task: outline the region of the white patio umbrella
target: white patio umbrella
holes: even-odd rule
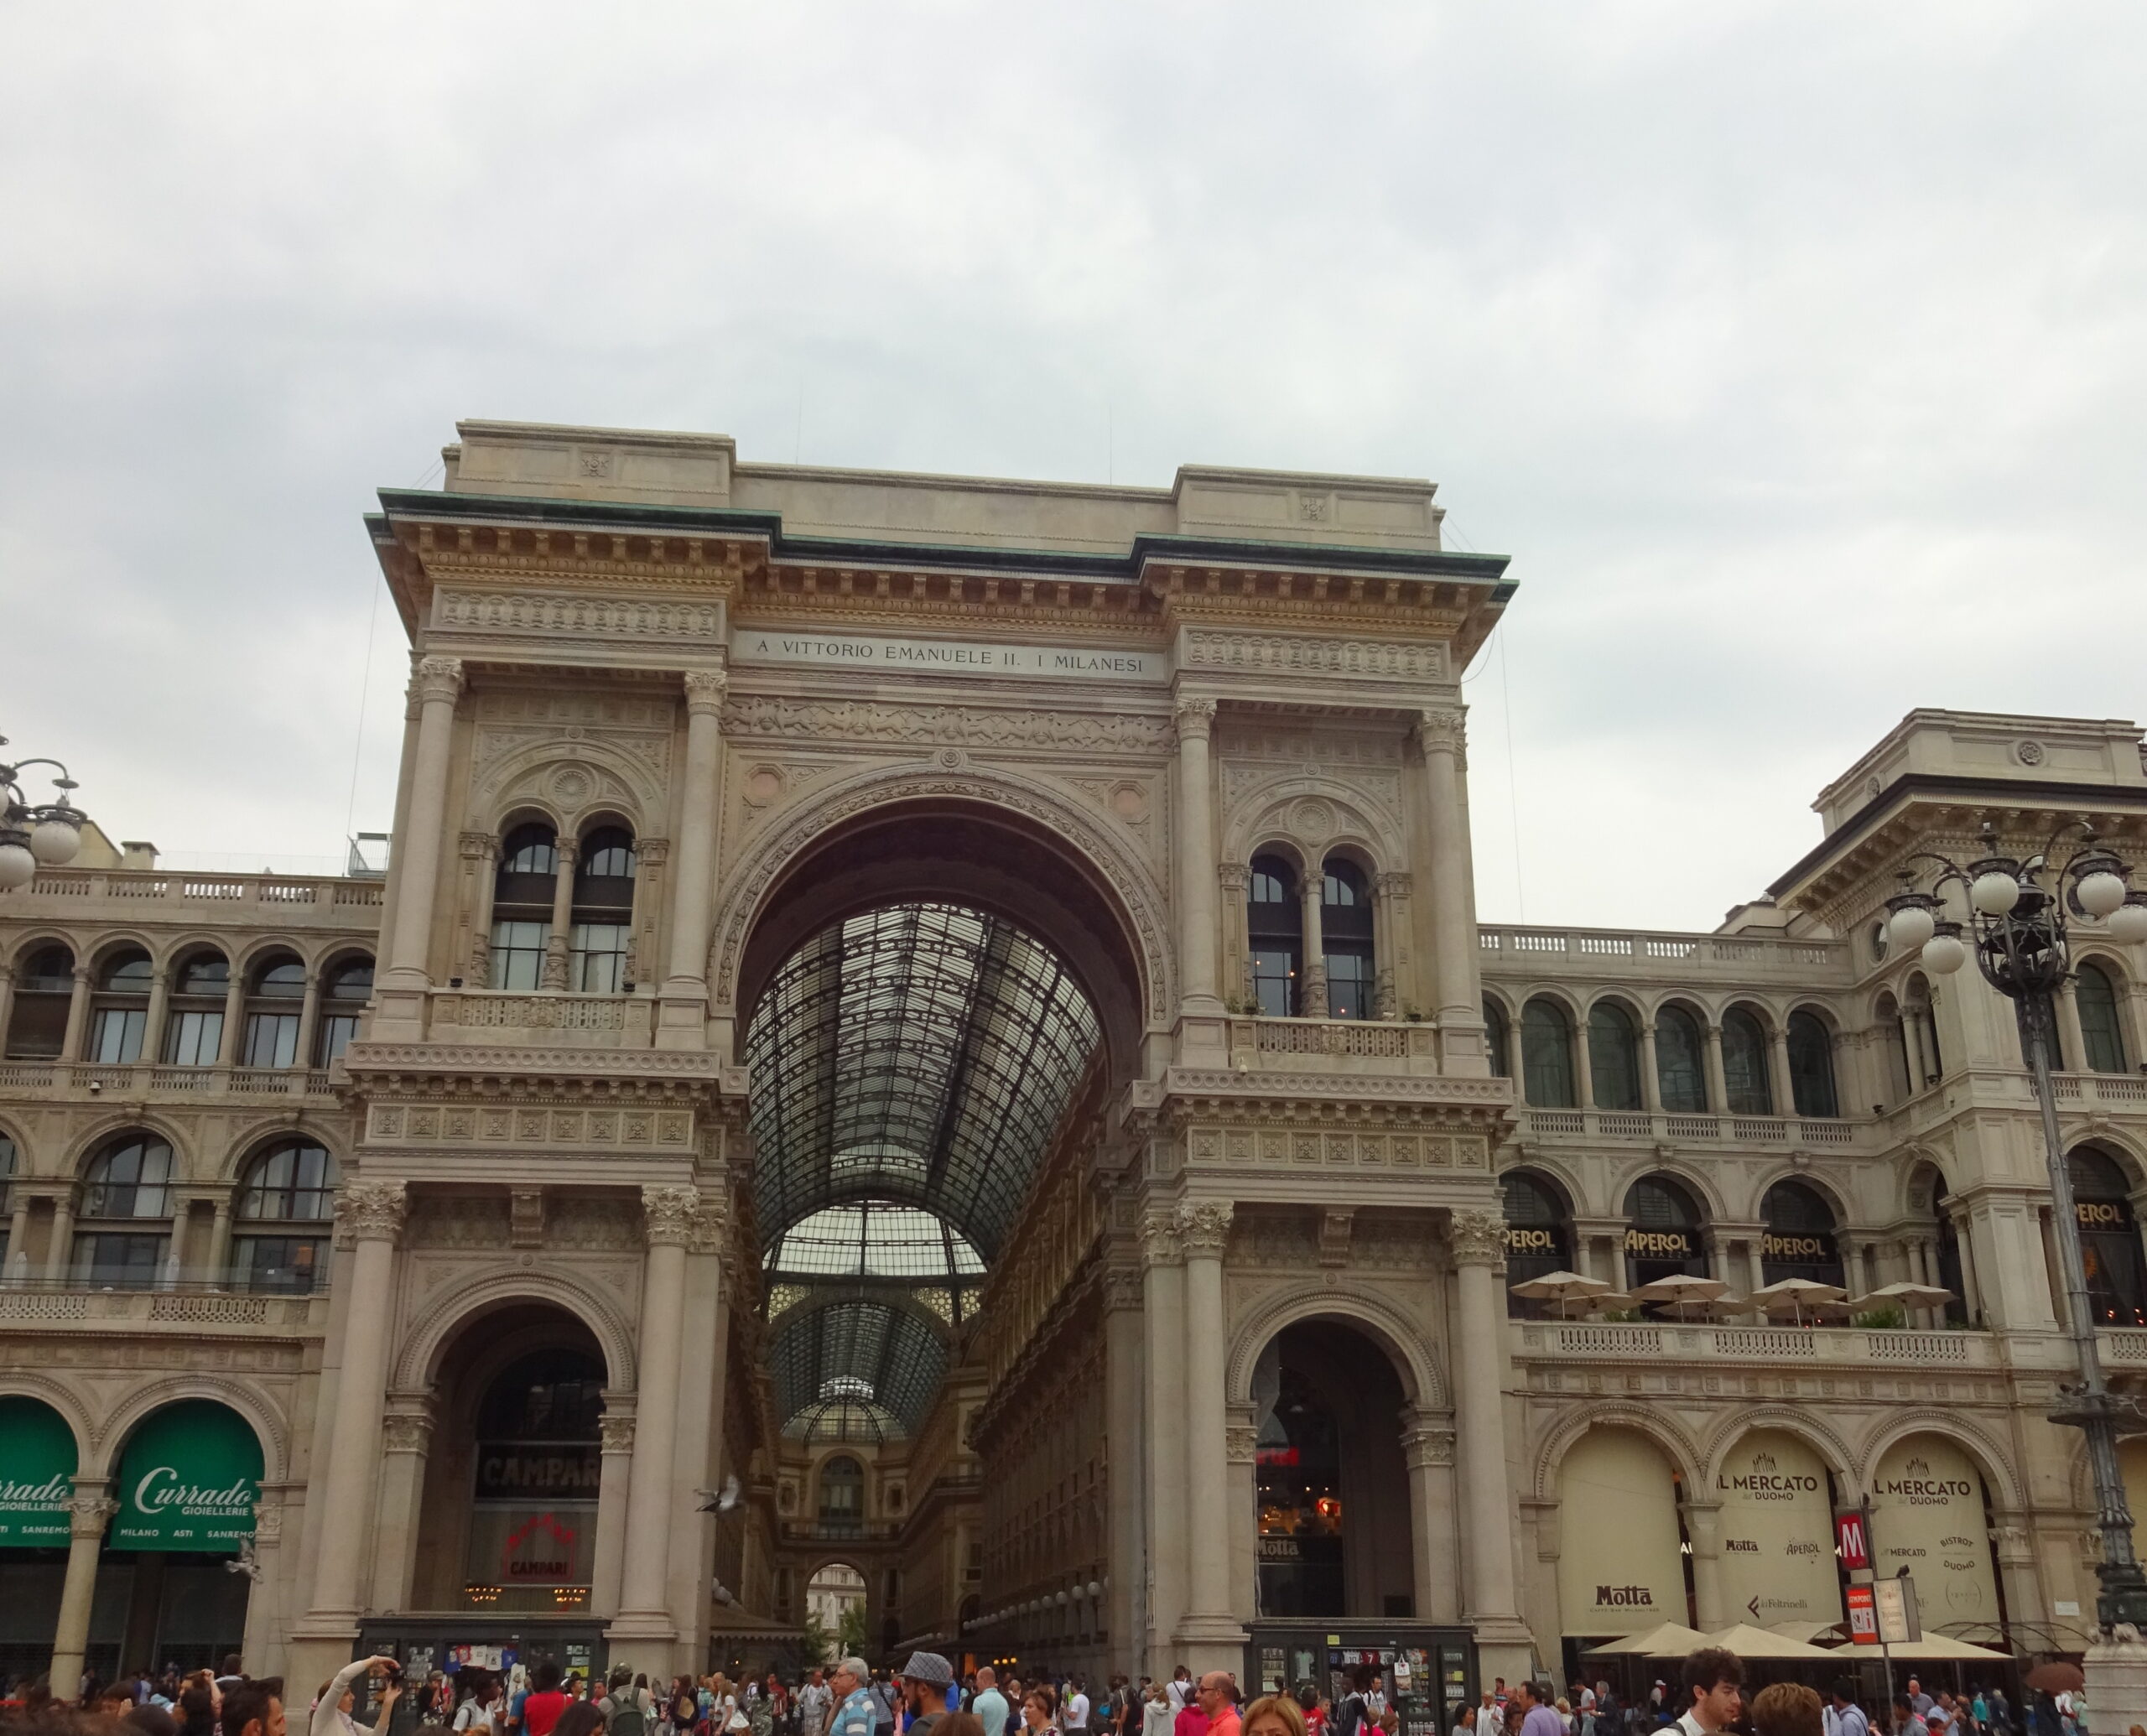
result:
[[[1742,1659],[1820,1659],[1838,1658],[1839,1654],[1748,1624],[1739,1624],[1705,1637],[1707,1645],[1726,1648]]]
[[[1847,1294],[1842,1287],[1815,1281],[1794,1277],[1781,1280],[1750,1292],[1750,1300],[1760,1304],[1768,1313],[1792,1312],[1800,1326],[1805,1312],[1822,1304],[1840,1302]]]
[[[1687,1309],[1708,1307],[1728,1293],[1729,1286],[1722,1281],[1678,1273],[1636,1286],[1630,1292],[1635,1302],[1662,1305],[1684,1318]]]
[[[1692,1628],[1673,1622],[1665,1622],[1652,1629],[1586,1649],[1586,1655],[1633,1655],[1648,1657],[1685,1655],[1707,1643],[1705,1636]]]
[[[1612,1290],[1610,1283],[1562,1269],[1510,1286],[1510,1292],[1526,1299],[1546,1302],[1562,1315],[1569,1311],[1585,1312],[1599,1304],[1598,1299]]]
[[[1848,1306],[1858,1312],[1892,1307],[1905,1308],[1930,1308],[1943,1307],[1955,1300],[1955,1293],[1942,1287],[1905,1281],[1881,1286],[1853,1300]]]

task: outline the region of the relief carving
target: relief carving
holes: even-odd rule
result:
[[[338,1232],[356,1241],[373,1240],[395,1241],[402,1234],[407,1210],[405,1185],[400,1182],[346,1182],[335,1199]]]
[[[442,586],[435,590],[432,625],[438,630],[515,636],[551,635],[602,640],[720,645],[723,637],[723,610],[715,601],[650,599],[580,592],[479,590]]]
[[[1183,637],[1184,662],[1189,667],[1267,674],[1293,675],[1313,674],[1392,680],[1437,681],[1447,678],[1445,648],[1438,643],[1397,643],[1188,628]]]
[[[891,742],[925,746],[951,745],[1007,749],[1158,755],[1169,751],[1168,728],[1160,719],[1126,715],[1088,715],[966,706],[886,704],[859,701],[815,701],[749,694],[730,702],[722,714],[725,736]]]

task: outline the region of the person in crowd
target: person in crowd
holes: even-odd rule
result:
[[[521,1713],[521,1728],[524,1736],[552,1736],[556,1724],[569,1703],[569,1696],[561,1689],[559,1666],[548,1660],[538,1662],[530,1674],[530,1687],[523,1698]]]
[[[1176,1666],[1167,1691],[1173,1713],[1181,1710],[1196,1697],[1188,1666],[1181,1664]]]
[[[1039,1683],[1023,1695],[1021,1702],[1024,1736],[1059,1736],[1056,1723],[1057,1698],[1055,1691],[1046,1683]]]
[[[1209,1720],[1195,1685],[1173,1719],[1172,1736],[1209,1736]]]
[[[122,1720],[131,1736],[176,1736],[178,1726],[167,1707],[153,1699],[133,1707]]]
[[[933,1652],[913,1651],[900,1674],[907,1717],[902,1728],[912,1736],[923,1736],[948,1715],[948,1702],[955,1687],[952,1666],[944,1655]]]
[[[1085,1691],[1084,1679],[1077,1676],[1068,1679],[1061,1725],[1063,1736],[1088,1735],[1091,1702]]]
[[[985,1736],[1004,1736],[1011,1710],[1007,1699],[998,1687],[996,1672],[990,1666],[984,1666],[975,1673],[975,1689],[970,1709],[983,1726]]]
[[[214,1736],[217,1696],[213,1678],[201,1671],[181,1688],[178,1701],[179,1736]]]
[[[1749,1710],[1754,1736],[1824,1736],[1822,1705],[1817,1691],[1801,1684],[1781,1681],[1766,1686],[1754,1697]]]
[[[310,1736],[361,1736],[361,1728],[353,1717],[357,1679],[363,1675],[399,1673],[400,1666],[392,1656],[377,1655],[354,1661],[340,1671],[322,1689],[313,1707],[309,1726]],[[386,1736],[393,1705],[403,1691],[399,1681],[391,1680],[380,1694],[380,1707],[373,1728],[377,1736]]]
[[[949,1710],[935,1727],[936,1736],[981,1736],[982,1724],[973,1713],[964,1710]],[[950,1699],[959,1697],[960,1688],[957,1683],[954,1694]]]
[[[1307,1736],[1328,1736],[1330,1720],[1327,1704],[1313,1683],[1307,1681],[1299,1686],[1294,1697],[1304,1713]]]
[[[489,1671],[480,1672],[475,1692],[458,1707],[450,1727],[455,1731],[473,1733],[473,1736],[498,1736],[506,1707],[502,1681],[499,1676]],[[643,1736],[643,1732],[633,1732],[631,1736]],[[315,1736],[325,1736],[325,1733],[315,1733]]]
[[[1308,1736],[1304,1713],[1296,1699],[1287,1693],[1279,1692],[1254,1701],[1243,1713],[1241,1718],[1242,1736]]]
[[[1240,1736],[1241,1725],[1237,1708],[1238,1694],[1235,1680],[1227,1671],[1210,1671],[1198,1679],[1199,1706],[1207,1717],[1207,1736]]]
[[[1552,1688],[1547,1681],[1530,1680],[1516,1684],[1510,1698],[1521,1713],[1521,1723],[1515,1736],[1563,1736],[1563,1729],[1555,1710]]]
[[[597,1736],[605,1728],[604,1715],[591,1701],[578,1698],[572,1701],[560,1713],[552,1728],[551,1736]]]
[[[245,1680],[242,1658],[238,1653],[231,1653],[225,1656],[216,1675],[215,1684],[220,1694],[226,1693]]]
[[[1460,1708],[1459,1715],[1451,1728],[1448,1736],[1474,1736],[1478,1723],[1478,1708],[1463,1704]]]
[[[826,1736],[833,1709],[833,1695],[820,1668],[815,1667],[808,1672],[805,1683],[799,1688],[797,1697],[799,1736]]]
[[[871,1692],[871,1671],[863,1660],[848,1655],[837,1663],[831,1679],[831,1691],[835,1698],[829,1736],[875,1736],[880,1713]]]
[[[1910,1693],[1904,1690],[1895,1694],[1893,1707],[1893,1736],[1928,1736],[1928,1728],[1924,1720],[1916,1710]],[[2048,1736],[2057,1736],[2053,1730]]]
[[[1824,1714],[1824,1736],[1870,1736],[1869,1720],[1857,1698],[1853,1679],[1843,1676],[1833,1681]]]
[[[1139,1736],[1172,1736],[1172,1726],[1176,1715],[1172,1704],[1169,1682],[1151,1680],[1145,1689]]]
[[[1736,1723],[1741,1713],[1743,1669],[1740,1661],[1725,1648],[1709,1646],[1696,1650],[1685,1659],[1682,1676],[1687,1706],[1676,1722],[1685,1736],[1718,1736]]]
[[[607,1736],[649,1736],[654,1720],[655,1706],[646,1676],[621,1668],[613,1671],[607,1693],[597,1704],[605,1718]]]
[[[240,1676],[223,1690],[220,1718],[222,1736],[288,1736],[287,1719],[283,1702],[283,1684],[280,1677],[249,1680]],[[235,1657],[226,1659],[227,1666],[237,1664]]]

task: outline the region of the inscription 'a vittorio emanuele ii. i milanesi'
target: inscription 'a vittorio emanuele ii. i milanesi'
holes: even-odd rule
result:
[[[854,635],[791,633],[752,630],[735,634],[732,648],[733,659],[743,663],[801,663],[879,669],[896,673],[929,672],[1057,678],[1162,681],[1167,674],[1167,659],[1156,652],[1129,650],[1006,645]]]

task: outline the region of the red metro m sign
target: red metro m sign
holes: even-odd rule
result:
[[[1838,1511],[1835,1517],[1837,1553],[1842,1567],[1849,1571],[1869,1570],[1872,1566],[1868,1526],[1865,1514],[1859,1509]]]

